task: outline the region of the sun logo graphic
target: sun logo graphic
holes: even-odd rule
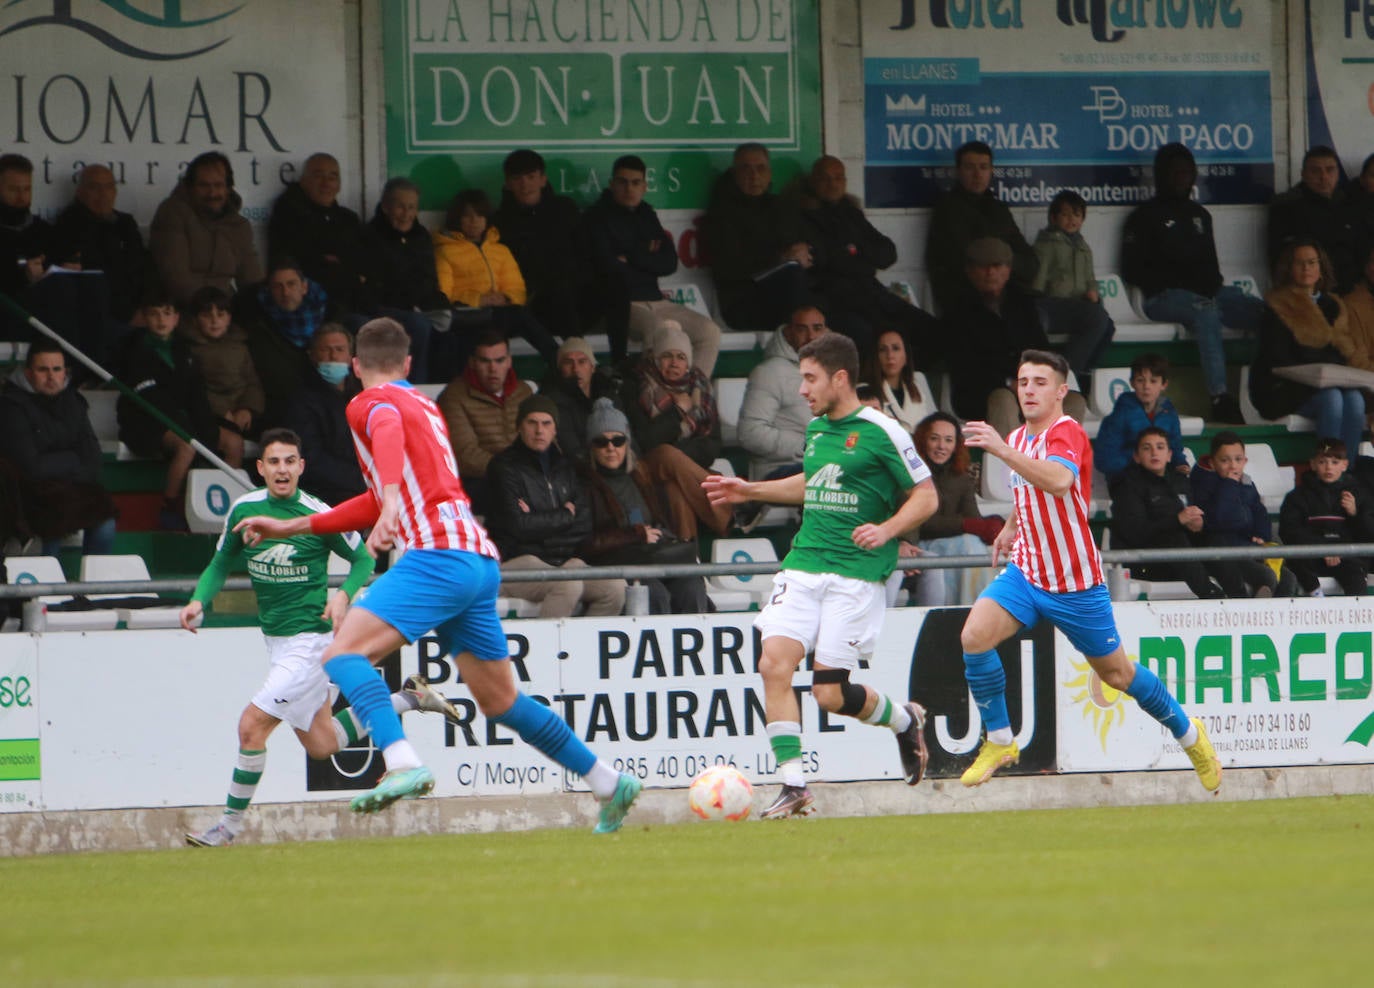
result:
[[[1114,727],[1123,723],[1126,718],[1126,709],[1122,699],[1124,694],[1102,681],[1086,660],[1083,662],[1070,661],[1075,674],[1063,684],[1065,688],[1076,691],[1071,696],[1072,703],[1082,706],[1085,720],[1091,720],[1093,729],[1106,753],[1108,735]]]

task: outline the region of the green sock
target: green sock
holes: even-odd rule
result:
[[[346,707],[334,715],[334,721],[342,730],[342,740],[341,749],[357,743],[367,733],[354,714],[351,707]]]
[[[802,750],[800,732],[800,724],[796,722],[776,721],[767,725],[770,746],[777,762],[779,772],[785,785],[801,787],[805,784],[802,762]]]
[[[250,751],[241,749],[238,754],[237,763],[232,776],[226,803],[224,818],[225,825],[235,834],[242,821],[242,817],[250,804],[265,768],[266,750]]]

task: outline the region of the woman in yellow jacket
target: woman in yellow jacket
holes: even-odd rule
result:
[[[495,208],[482,190],[468,189],[458,193],[450,204],[443,229],[433,234],[439,288],[454,305],[455,315],[453,329],[461,333],[465,328],[479,331],[491,324],[509,337],[522,336],[534,347],[550,366],[554,366],[558,343],[525,306],[526,286],[514,256],[500,241],[497,229],[489,224]]]

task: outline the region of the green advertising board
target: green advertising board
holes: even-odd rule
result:
[[[440,209],[459,188],[480,187],[495,195],[502,185],[501,161],[510,150],[529,146],[544,155],[553,188],[584,203],[594,200],[609,179],[610,164],[621,154],[638,154],[648,165],[651,202],[660,209],[704,208],[713,179],[728,165],[733,147],[748,140],[762,143],[773,153],[775,190],[820,155],[820,84],[817,0],[408,0],[383,5],[387,174],[411,176],[421,187],[423,208]]]

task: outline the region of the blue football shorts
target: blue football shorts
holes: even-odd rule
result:
[[[1063,632],[1077,650],[1089,658],[1102,658],[1114,652],[1120,644],[1120,637],[1115,624],[1110,595],[1104,583],[1086,590],[1053,594],[1031,584],[1016,564],[1009,564],[978,596],[991,599],[1027,628],[1032,628],[1042,619],[1048,619]]]
[[[500,579],[499,564],[492,558],[468,551],[444,549],[413,549],[404,553],[397,562],[366,589],[354,605],[368,611],[398,630],[409,643],[433,630],[446,654],[471,653],[481,660],[496,660],[509,658],[509,647],[495,605]]]

